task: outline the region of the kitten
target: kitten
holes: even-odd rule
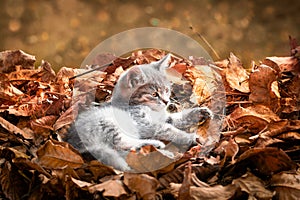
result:
[[[169,54],[159,61],[148,64],[138,65],[132,67],[121,75],[115,87],[110,103],[101,107],[92,107],[85,111],[79,114],[68,135],[67,142],[70,143],[82,153],[90,153],[92,156],[105,164],[110,165],[119,170],[127,171],[131,169],[126,162],[126,157],[130,150],[136,150],[147,145],[152,145],[157,148],[164,149],[166,145],[161,141],[168,141],[175,145],[182,151],[184,151],[193,144],[197,144],[198,138],[195,133],[188,133],[184,131],[198,123],[212,117],[211,111],[205,107],[201,108],[199,107],[188,109],[175,113],[168,113],[167,109],[170,104],[171,86],[166,77],[165,70],[168,68],[171,55]]]

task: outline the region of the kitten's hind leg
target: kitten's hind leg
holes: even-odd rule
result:
[[[131,169],[125,160],[127,153],[123,155],[120,155],[120,153],[111,147],[107,145],[103,144],[105,145],[101,145],[94,147],[89,147],[88,151],[98,160],[104,164],[111,166],[119,170],[126,171],[130,171]],[[100,149],[99,146],[102,146]]]
[[[148,139],[144,139],[136,138],[129,136],[125,134],[118,135],[118,136],[119,137],[115,138],[114,146],[123,150],[138,150],[144,146],[151,145],[157,148],[161,149],[165,148],[165,144],[162,142],[158,140]]]
[[[164,140],[169,141],[173,143],[178,147],[184,151],[189,147],[192,145],[194,145],[198,144],[198,142],[199,138],[197,134],[193,133],[188,133],[177,128],[170,124],[166,124],[159,129],[158,129],[154,136],[155,139],[160,140]]]

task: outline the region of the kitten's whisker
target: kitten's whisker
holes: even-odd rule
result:
[[[113,64],[113,60],[112,62],[107,63],[103,65],[99,66],[95,68],[82,73],[69,78],[69,80],[71,80],[87,74],[97,70],[100,70],[112,65]]]

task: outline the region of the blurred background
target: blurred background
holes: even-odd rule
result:
[[[129,29],[148,26],[169,28],[180,32],[196,40],[216,59],[209,47],[196,35],[195,31],[201,34],[212,46],[222,59],[228,57],[230,52],[234,52],[243,62],[245,67],[249,67],[251,60],[258,61],[267,56],[277,55],[278,56],[289,55],[289,43],[288,36],[292,35],[300,40],[300,0],[260,0],[246,1],[224,0],[163,0],[159,1],[147,0],[91,0],[87,1],[81,0],[46,0],[42,1],[30,0],[2,0],[0,4],[0,51],[11,49],[21,49],[28,53],[36,55],[38,65],[42,59],[49,61],[56,70],[63,66],[78,67],[90,51],[100,42],[113,35]],[[193,26],[193,31],[188,27]]]

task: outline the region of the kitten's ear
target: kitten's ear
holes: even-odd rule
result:
[[[169,67],[171,60],[171,54],[169,53],[160,60],[155,63],[155,67],[158,71],[165,72],[165,70]]]
[[[144,76],[142,70],[137,66],[130,68],[127,74],[127,83],[130,88],[133,88],[137,86],[137,85],[141,85],[144,81]]]

